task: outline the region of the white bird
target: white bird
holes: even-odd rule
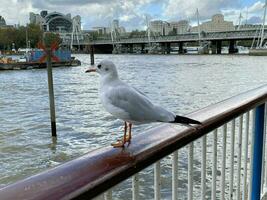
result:
[[[202,124],[195,120],[189,118],[176,115],[160,106],[154,105],[145,94],[141,92],[135,88],[130,86],[119,79],[118,74],[116,67],[112,62],[107,60],[103,60],[98,64],[96,68],[90,68],[85,72],[96,72],[100,74],[100,90],[99,92],[101,101],[105,109],[115,117],[124,121],[124,135],[122,140],[118,140],[116,143],[110,144],[114,147],[123,147],[126,142],[130,142],[131,138],[131,132],[132,124],[139,124],[155,122],[179,123],[187,125],[194,124]],[[127,129],[129,126],[129,131],[127,136]]]

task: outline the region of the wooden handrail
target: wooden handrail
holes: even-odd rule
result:
[[[202,122],[202,125],[195,128],[182,127],[174,124],[165,124],[134,136],[131,143],[124,148],[120,148],[106,147],[95,150],[80,157],[38,174],[4,187],[0,189],[0,200],[9,200],[36,199],[41,200],[54,199],[90,199],[102,193],[113,186],[126,179],[162,158],[202,136],[217,128],[243,113],[267,101],[267,85],[256,89],[254,89],[192,113],[186,116],[193,118]]]

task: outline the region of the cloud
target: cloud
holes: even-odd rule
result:
[[[241,18],[242,23],[245,23],[247,20],[247,23],[252,24],[257,23],[261,23],[262,21],[263,11],[263,7],[264,3],[259,1],[256,2],[251,5],[238,9],[230,9],[222,10],[222,12],[225,16],[226,21],[227,20],[230,20],[234,22],[234,24],[238,24],[240,15],[241,13],[242,19]]]
[[[248,12],[250,13],[254,13],[261,12],[263,11],[264,3],[259,1],[258,1],[256,2],[252,5],[252,6],[248,8]]]
[[[143,21],[144,19],[141,7],[144,5],[149,4],[153,2],[157,2],[159,0],[128,0],[130,1],[122,0],[117,0],[113,1],[107,0],[71,0],[32,0],[32,7],[38,10],[59,11],[65,13],[70,13],[74,16],[79,14],[82,18],[82,26],[88,29],[94,26],[109,26],[110,22],[114,19],[120,19],[121,24],[125,26],[129,29],[136,28],[140,28],[144,22]]]
[[[239,5],[239,1],[225,0],[224,1],[218,0],[201,0],[203,1],[195,0],[185,0],[187,1],[181,0],[169,0],[166,4],[165,12],[164,13],[167,17],[179,19],[190,18],[196,18],[196,11],[198,8],[199,12],[200,19],[210,19],[211,16],[217,13],[221,13],[222,8],[223,9],[232,8],[237,8]]]
[[[29,11],[35,9],[33,9],[30,1],[12,0],[1,0],[1,4],[0,13],[5,19],[7,24],[24,24],[28,23],[29,17]]]

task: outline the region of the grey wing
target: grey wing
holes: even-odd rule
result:
[[[173,114],[158,106],[153,105],[153,103],[149,100],[147,96],[144,95],[135,89],[125,84],[121,86],[114,88],[113,89],[109,91],[108,97],[111,104],[123,110],[128,113],[130,119],[127,119],[137,122],[142,122],[144,123],[160,121],[168,121],[170,115],[173,116]],[[166,117],[167,114],[167,119]]]
[[[149,100],[149,98],[146,94],[139,90],[135,87],[132,88],[137,91],[139,93],[144,96]]]

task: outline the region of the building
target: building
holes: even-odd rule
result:
[[[126,33],[126,29],[122,26],[118,28],[118,32],[121,34],[125,34]]]
[[[190,28],[189,22],[186,20],[181,20],[177,22],[170,22],[170,26],[171,26],[173,32],[177,34],[183,34],[189,31],[189,26]]]
[[[110,27],[103,27],[105,26],[101,27],[103,26],[97,27],[93,27],[93,31],[97,32],[97,33],[102,35],[103,34],[109,34],[113,31],[115,31],[117,35],[118,34],[122,34],[126,33],[126,29],[122,26],[119,26],[119,20],[116,19],[112,21],[110,25]]]
[[[212,16],[212,20],[211,21],[203,22],[203,23],[199,25],[201,27],[199,27],[200,31],[209,32],[214,32],[227,31],[231,31],[235,30],[235,28],[233,24],[233,22],[224,20],[224,16],[221,14],[216,14]],[[190,29],[190,32],[198,32],[198,27],[199,26],[195,26]]]
[[[30,13],[30,23],[40,25],[44,31],[54,32],[61,33],[69,33],[73,31],[73,25],[75,20],[75,24],[76,28],[77,29],[81,31],[81,17],[78,15],[72,18],[71,19],[71,14],[67,14],[65,15],[61,13],[57,12],[54,12],[48,13],[48,11],[41,11],[41,13],[40,14]]]
[[[115,19],[116,20],[113,20],[111,24],[111,27],[110,32],[112,30],[117,32],[119,34],[124,34],[126,31],[126,29],[122,26],[119,25],[119,20]]]
[[[4,29],[13,28],[15,27],[12,25],[7,25],[5,20],[1,15],[0,18],[0,29]]]
[[[70,14],[65,14],[67,15],[57,12],[53,12],[49,13],[48,11],[44,10],[39,13],[41,14],[36,14],[31,12],[29,15],[30,23],[33,24],[40,25],[41,28],[46,32],[53,32],[58,34],[65,44],[69,43],[72,49],[74,44],[79,45],[82,40],[84,39],[81,28],[81,17],[78,15],[72,18]]]
[[[110,28],[106,27],[94,27],[92,28],[94,32],[96,32],[101,35],[110,34],[111,30],[110,32]]]
[[[115,29],[119,29],[119,20],[113,20],[112,23],[112,27]]]
[[[5,26],[6,26],[6,22],[4,18],[1,16],[0,17],[0,27]]]
[[[149,26],[150,24],[150,30],[156,35],[165,35],[182,34],[188,32],[190,25],[189,27],[189,23],[187,20],[183,20],[175,22],[169,22],[158,20],[154,20],[156,21],[150,21]]]
[[[150,21],[149,24],[150,30],[153,34],[160,35],[164,35],[164,22],[160,20],[153,20],[155,21]]]
[[[41,17],[41,15],[33,13],[34,12],[30,12],[30,19],[29,17],[30,21],[30,24],[36,24],[41,26],[44,21],[44,19],[45,18]]]

